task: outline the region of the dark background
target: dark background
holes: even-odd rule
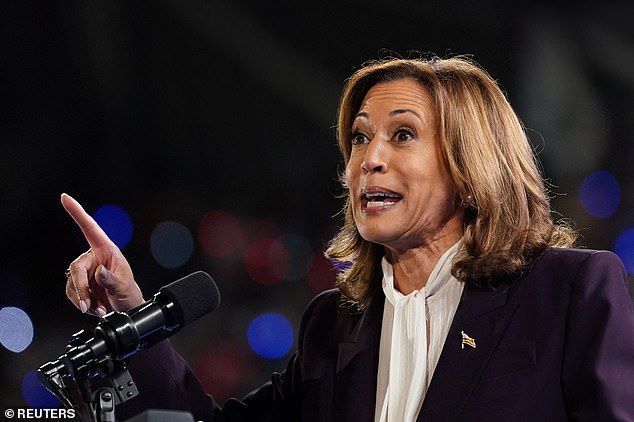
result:
[[[0,211],[2,250],[0,257],[0,307],[19,306],[31,316],[34,328],[33,344],[20,354],[0,348],[0,405],[25,405],[21,386],[25,374],[61,354],[71,333],[95,326],[95,319],[81,314],[66,300],[64,272],[70,261],[87,248],[80,233],[59,203],[59,193],[69,192],[91,213],[104,204],[115,204],[127,210],[135,226],[132,241],[123,249],[147,298],[165,284],[201,268],[214,276],[221,290],[223,303],[219,310],[188,327],[172,340],[218,399],[243,394],[267,379],[269,372],[284,368],[286,358],[265,361],[248,348],[244,335],[249,322],[261,312],[281,312],[296,328],[303,309],[314,294],[332,285],[335,276],[318,254],[335,231],[340,205],[337,177],[342,161],[337,151],[334,126],[338,97],[345,79],[367,60],[390,56],[469,54],[498,80],[529,130],[553,193],[552,206],[564,217],[576,221],[586,247],[612,249],[619,234],[634,226],[634,178],[631,167],[634,160],[634,39],[632,2],[567,8],[524,2],[430,2],[340,1],[277,3],[221,0],[93,1],[76,0],[61,2],[12,1],[3,3]],[[192,257],[179,268],[164,269],[153,258],[148,244],[152,231],[162,221],[178,221],[194,233],[205,212],[219,209],[230,211],[243,225],[246,240],[241,250],[226,258],[211,258],[196,244]],[[302,236],[314,253],[307,276],[266,287],[252,282],[245,270],[241,256],[249,241],[286,235]],[[621,202],[611,218],[592,218],[580,205],[577,192],[582,179],[595,169],[612,171],[621,185]]]

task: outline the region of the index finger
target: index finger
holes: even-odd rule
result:
[[[75,221],[82,231],[91,248],[96,248],[109,245],[113,243],[110,239],[97,223],[83,208],[76,200],[64,192],[61,196],[61,203],[65,209]]]

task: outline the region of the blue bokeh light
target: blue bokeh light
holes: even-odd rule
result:
[[[185,264],[192,256],[194,249],[194,242],[193,237],[189,230],[183,225],[177,222],[171,221],[167,221],[157,225],[153,231],[150,238],[150,246],[151,252],[155,260],[162,266],[170,269],[177,268]]]
[[[24,375],[22,385],[22,396],[27,405],[36,408],[57,408],[61,404],[58,398],[41,385],[35,371],[31,370]]]
[[[615,253],[621,258],[628,273],[634,275],[634,228],[631,228],[624,231],[617,239],[615,243]]]
[[[132,237],[133,229],[132,221],[127,212],[115,205],[104,205],[97,210],[93,216],[95,220],[113,242],[121,249],[122,249],[128,244]]]
[[[595,171],[585,177],[580,186],[579,191],[579,198],[582,206],[586,212],[595,217],[602,218],[608,218],[615,212],[619,205],[621,196],[621,190],[618,182],[615,176],[611,173],[607,171]]]
[[[31,343],[33,339],[33,326],[31,320],[26,312],[19,308],[13,307],[0,308],[0,343],[7,349],[15,353],[19,353],[25,350]]]
[[[282,315],[275,313],[265,313],[256,317],[251,323],[248,328],[247,333],[248,342],[250,346],[258,355],[268,359],[277,359],[283,357],[288,353],[292,346],[294,339],[293,329],[289,321]]]

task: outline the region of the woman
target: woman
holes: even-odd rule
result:
[[[547,193],[522,126],[495,81],[473,62],[462,58],[424,60],[387,60],[368,64],[349,78],[340,101],[337,136],[347,169],[341,179],[347,189],[344,225],[327,249],[329,258],[350,263],[349,269],[339,275],[338,289],[319,294],[307,308],[300,326],[297,349],[284,372],[240,401],[231,398],[222,408],[204,392],[186,364],[165,341],[132,357],[130,367],[142,396],[119,406],[119,420],[151,407],[186,409],[202,420],[403,421],[634,420],[634,319],[621,261],[611,252],[570,249],[575,239],[572,229],[552,223]],[[71,263],[66,292],[80,310],[100,314],[113,310],[124,311],[144,301],[124,256],[74,200],[63,194],[61,202],[82,229],[92,249]],[[89,293],[88,284],[93,277],[96,287]]]

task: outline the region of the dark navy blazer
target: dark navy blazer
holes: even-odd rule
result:
[[[493,291],[466,285],[417,421],[634,421],[634,316],[623,265],[616,255],[603,251],[549,248],[531,267],[504,289]],[[142,395],[118,407],[119,421],[150,408],[188,409],[197,419],[223,421],[374,421],[379,346],[384,297],[381,291],[363,313],[354,313],[341,306],[339,291],[331,290],[318,295],[307,308],[300,324],[297,350],[282,373],[273,375],[269,382],[241,400],[230,399],[221,407],[205,393],[187,365],[166,341],[133,356],[129,367]],[[462,331],[474,340],[476,348],[462,344]]]

